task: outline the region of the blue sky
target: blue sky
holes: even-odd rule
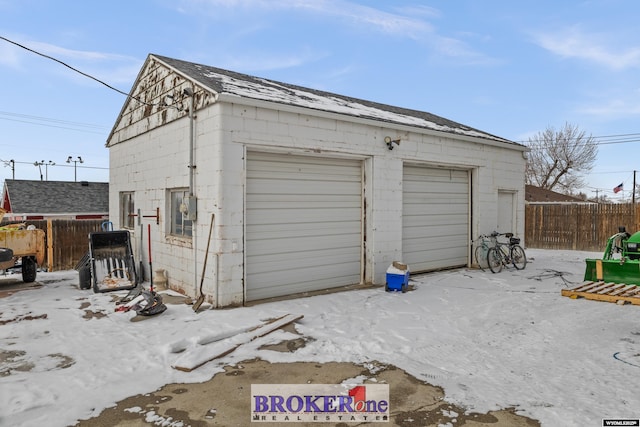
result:
[[[606,194],[615,201],[629,196],[640,151],[640,33],[637,29],[640,3],[635,0],[552,1],[462,0],[369,1],[359,0],[115,0],[106,2],[59,0],[0,0],[0,35],[70,65],[127,93],[149,52],[369,100],[426,111],[521,143],[550,126],[561,128],[567,121],[599,139],[599,158],[583,192],[590,196]],[[68,157],[84,159],[75,165],[77,180],[108,181],[108,152],[104,144],[126,97],[61,65],[0,39],[0,160],[15,160],[15,179],[40,179],[40,171],[50,180],[74,180],[74,165],[65,162]],[[0,163],[0,179],[12,178],[12,168]],[[612,188],[623,182],[625,190],[614,195]],[[40,161],[57,163],[47,167],[33,165]]]

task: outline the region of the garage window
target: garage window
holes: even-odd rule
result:
[[[133,229],[135,224],[134,197],[134,192],[120,192],[120,223],[122,228],[127,229]]]
[[[186,210],[184,203],[185,199],[188,195],[188,189],[175,189],[170,191],[171,211],[171,227],[170,234],[183,237],[192,237],[192,221],[187,219],[185,214]]]

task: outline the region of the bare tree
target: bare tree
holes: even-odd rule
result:
[[[558,130],[550,127],[529,139],[528,144],[531,150],[528,154],[526,169],[526,183],[534,186],[567,194],[574,192],[585,185],[584,175],[592,169],[598,153],[598,147],[593,137],[581,130],[575,125],[565,123],[564,127]]]

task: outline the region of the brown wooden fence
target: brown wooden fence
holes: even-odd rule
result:
[[[617,232],[619,227],[623,225],[630,234],[640,230],[640,206],[631,204],[571,204],[563,205],[543,204],[537,205],[527,204],[525,208],[525,245],[530,248],[579,250],[600,252],[604,250],[608,238]],[[45,264],[49,271],[59,271],[73,269],[81,258],[88,252],[89,241],[88,236],[90,232],[101,231],[102,220],[36,220],[27,222],[45,231],[47,252]]]
[[[101,231],[101,225],[105,220],[57,220],[31,220],[27,221],[27,225],[33,225],[45,231],[46,258],[43,267],[46,266],[48,271],[60,271],[73,269],[81,258],[89,251],[89,233],[96,231]]]
[[[525,208],[525,242],[527,247],[546,249],[562,249],[592,251],[603,251],[610,236],[618,232],[619,226],[624,226],[628,232],[633,233],[640,230],[638,222],[639,216],[638,205],[628,204],[545,204],[535,205],[527,204]]]

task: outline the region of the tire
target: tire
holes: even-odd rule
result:
[[[488,267],[487,258],[489,248],[483,245],[476,247],[474,255],[476,263],[478,264],[479,268],[483,271]]]
[[[24,256],[26,257],[22,257],[22,276],[23,282],[28,283],[34,282],[36,279],[37,270],[37,266],[36,261],[34,257]]]
[[[527,262],[526,255],[522,247],[518,245],[511,246],[510,254],[511,260],[515,268],[519,270],[523,270],[526,266]]]
[[[503,266],[502,259],[502,253],[498,247],[493,247],[489,249],[487,255],[487,259],[488,265],[492,273],[497,273],[501,272]]]
[[[13,256],[13,250],[9,248],[0,248],[0,262],[6,262],[12,260]]]
[[[91,270],[89,265],[82,267],[79,271],[79,285],[80,289],[90,289],[91,287]]]

